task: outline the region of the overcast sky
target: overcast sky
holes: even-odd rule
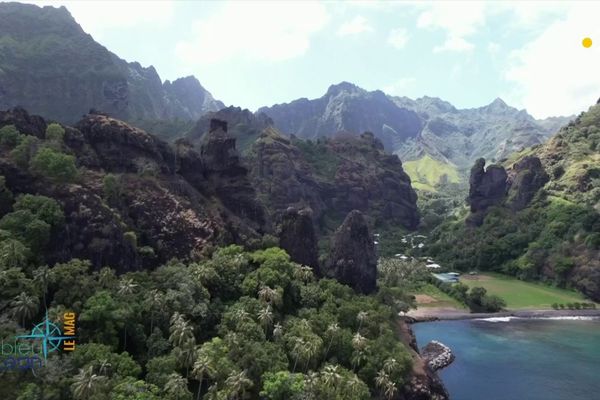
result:
[[[389,94],[416,98],[424,95],[440,97],[461,108],[475,107],[487,104],[498,96],[517,108],[525,108],[536,117],[579,113],[600,98],[600,4],[592,2],[429,2],[423,3],[366,1],[357,3],[272,1],[257,2],[245,1],[215,2],[183,1],[91,1],[77,2],[56,0],[31,3],[66,6],[86,32],[119,56],[129,61],[138,61],[145,66],[154,65],[163,80],[193,74],[217,99],[254,110],[261,106],[290,101],[302,97],[314,98],[322,96],[330,84],[349,81],[369,90],[380,89]],[[591,48],[584,48],[580,43],[585,36],[595,41]]]

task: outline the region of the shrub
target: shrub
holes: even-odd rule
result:
[[[554,303],[553,302],[552,307],[554,310],[558,310],[559,309],[559,305],[556,303]]]
[[[47,126],[46,131],[46,139],[57,142],[63,142],[65,132],[64,128],[60,125],[56,123],[52,123]]]
[[[0,144],[4,146],[12,148],[19,144],[22,139],[22,135],[19,132],[14,125],[8,125],[0,128]]]
[[[22,210],[27,210],[41,220],[52,226],[61,226],[64,222],[64,213],[60,204],[55,200],[46,196],[26,194],[18,196],[13,207],[15,211]]]
[[[76,157],[59,152],[47,147],[45,147],[38,151],[31,161],[30,166],[32,171],[50,179],[60,182],[70,182],[74,180],[78,173],[75,163],[75,158]]]
[[[134,247],[137,247],[137,237],[136,233],[132,231],[128,231],[123,234],[124,239],[128,242]]]
[[[38,145],[40,141],[34,136],[26,135],[15,148],[11,151],[10,155],[17,165],[22,168],[27,168],[31,159],[35,153]]]
[[[503,309],[506,305],[505,301],[503,299],[496,295],[487,295],[483,297],[482,303],[483,307],[486,312],[497,312]]]
[[[103,180],[103,185],[104,197],[108,204],[112,205],[119,204],[122,192],[122,186],[118,177],[113,174],[107,174]]]

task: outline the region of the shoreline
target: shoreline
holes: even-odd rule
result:
[[[502,318],[513,317],[527,319],[565,317],[600,317],[600,309],[576,310],[530,309],[514,310],[510,310],[494,313],[472,313],[456,309],[432,309],[431,312],[417,312],[417,310],[412,310],[407,313],[403,317],[407,322],[412,323],[441,321],[452,320],[464,320],[494,318]]]

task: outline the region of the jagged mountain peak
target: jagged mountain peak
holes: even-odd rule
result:
[[[345,81],[339,82],[341,83],[330,85],[326,93],[326,96],[333,96],[337,95],[342,92],[366,92],[365,90],[352,83]]]

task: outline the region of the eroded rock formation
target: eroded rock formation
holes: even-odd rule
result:
[[[513,165],[512,169],[509,172],[509,182],[510,188],[508,201],[512,209],[516,211],[523,209],[528,205],[535,195],[549,180],[549,176],[546,172],[539,158],[534,156],[526,156]]]
[[[505,198],[507,191],[507,174],[504,168],[498,165],[490,165],[484,170],[485,160],[480,157],[472,168],[469,181],[470,185],[469,195],[466,202],[470,205],[471,214],[466,222],[475,225],[481,225],[485,217],[487,209],[492,206],[500,204]]]
[[[281,228],[279,234],[279,243],[280,247],[287,251],[293,261],[297,263],[311,267],[316,274],[320,276],[318,246],[318,242],[312,218],[312,212],[308,209],[297,210],[291,207],[282,215]]]
[[[359,292],[367,294],[376,291],[377,263],[373,240],[363,214],[357,210],[352,210],[342,224],[336,231],[333,238],[331,249],[325,272],[326,276],[334,278],[340,282],[350,286]]]

